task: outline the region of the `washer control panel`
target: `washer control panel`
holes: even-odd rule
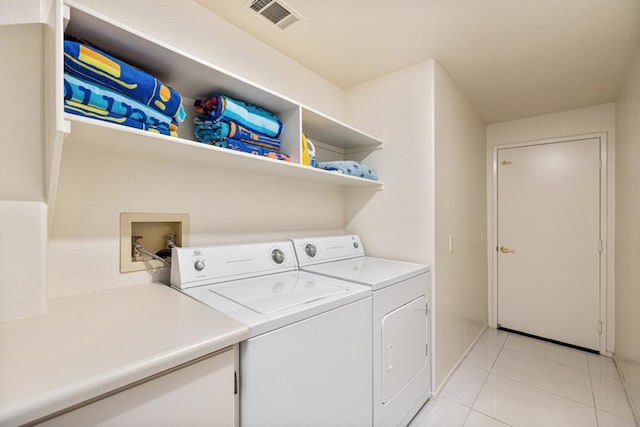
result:
[[[288,241],[279,241],[253,244],[176,248],[172,248],[171,285],[183,289],[191,287],[217,283],[225,281],[293,270],[297,269],[297,264],[292,242]]]

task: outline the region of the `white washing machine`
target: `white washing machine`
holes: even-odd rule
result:
[[[250,329],[250,338],[240,343],[240,425],[244,427],[295,426],[372,426],[372,363],[371,288],[298,270],[292,242],[283,241],[245,245],[174,248],[172,252],[171,284],[182,292],[247,325]]]
[[[423,265],[366,256],[359,235],[293,239],[300,269],[313,273],[369,286],[373,291],[373,426],[406,426],[430,396],[430,359],[428,355],[428,343],[430,323],[428,306],[431,281],[430,267]]]

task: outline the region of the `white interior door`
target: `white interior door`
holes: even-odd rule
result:
[[[499,149],[497,153],[497,247],[498,324],[503,327],[595,350],[599,350],[600,294],[600,138],[592,138],[572,141]]]

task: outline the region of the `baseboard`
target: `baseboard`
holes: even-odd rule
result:
[[[431,392],[431,398],[437,400],[441,392],[448,382],[452,376],[457,370],[473,348],[482,335],[488,327],[486,324],[483,329],[479,333],[468,347],[463,354],[452,368],[445,377],[440,386],[435,390]]]
[[[621,369],[616,356],[614,352],[613,357],[612,356],[617,371],[624,388],[626,396],[627,396],[627,400],[632,411],[633,415],[635,419],[636,425],[640,425],[640,413],[639,409],[634,405],[634,401],[630,398],[630,394],[628,386],[624,375]]]

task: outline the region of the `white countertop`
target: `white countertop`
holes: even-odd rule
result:
[[[50,300],[46,315],[0,323],[0,426],[22,424],[71,406],[234,344],[247,338],[250,332],[246,326],[164,285],[158,284],[146,284]]]

